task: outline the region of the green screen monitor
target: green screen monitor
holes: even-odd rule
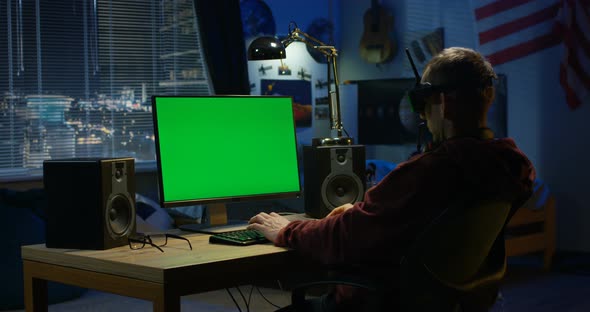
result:
[[[298,197],[301,192],[300,185],[295,122],[292,107],[292,98],[285,96],[152,96],[152,103],[159,181],[159,194],[162,207],[189,206],[199,204],[225,209],[224,203],[264,199]],[[224,210],[220,212],[213,212],[209,209],[211,223],[222,224],[227,221]],[[216,214],[221,214],[221,221],[213,222]]]

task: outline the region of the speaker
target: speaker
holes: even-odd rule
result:
[[[43,164],[43,174],[44,186],[47,196],[46,246],[52,248],[104,250],[127,244],[127,238],[130,234],[135,233],[136,220],[135,203],[135,171],[133,158],[74,158],[76,159],[46,160]]]
[[[337,207],[347,203],[354,203],[363,199],[365,190],[365,147],[362,145],[339,145],[337,146],[304,146],[303,150],[304,164],[304,194],[305,212],[310,216],[317,218],[323,218],[332,210]]]

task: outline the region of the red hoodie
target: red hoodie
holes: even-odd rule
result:
[[[404,252],[419,233],[450,204],[468,194],[483,199],[502,199],[513,203],[511,215],[530,197],[535,173],[534,167],[528,159],[516,146],[512,139],[500,139],[484,140],[469,137],[448,139],[432,151],[416,156],[405,162],[401,163],[378,184],[367,191],[363,202],[359,202],[342,214],[318,220],[291,222],[279,232],[275,245],[293,248],[306,257],[328,264],[380,269],[392,279],[392,285],[397,285],[397,267]],[[337,302],[355,302],[355,291],[350,288],[340,288],[337,294]]]

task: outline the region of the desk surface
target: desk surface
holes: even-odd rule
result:
[[[27,246],[22,247],[22,260],[27,260],[131,278],[159,283],[184,282],[193,278],[197,280],[213,279],[220,274],[237,274],[254,270],[259,272],[268,271],[283,270],[286,266],[298,263],[300,259],[291,251],[285,248],[275,247],[270,243],[247,246],[234,246],[208,243],[209,234],[190,233],[183,235],[191,241],[193,249],[189,250],[187,242],[180,240],[169,240],[167,245],[163,247],[164,253],[150,246],[137,250],[132,250],[126,245],[107,250],[77,250],[46,248],[44,244]]]

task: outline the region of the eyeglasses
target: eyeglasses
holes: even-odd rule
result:
[[[173,234],[166,233],[158,234],[153,234],[149,235],[142,233],[137,233],[128,237],[128,242],[130,249],[135,250],[144,248],[146,244],[156,248],[163,253],[165,251],[161,247],[167,245],[168,238],[171,238],[185,240],[189,245],[190,250],[192,250],[192,246],[190,242],[187,238]]]

